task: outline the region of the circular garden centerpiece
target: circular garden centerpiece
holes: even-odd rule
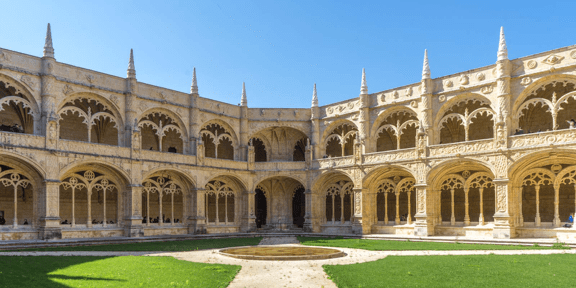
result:
[[[284,261],[299,260],[317,260],[334,258],[346,256],[346,254],[340,250],[328,248],[294,246],[257,246],[255,247],[245,247],[229,248],[220,250],[219,253],[226,256],[242,259],[251,260],[280,260]]]

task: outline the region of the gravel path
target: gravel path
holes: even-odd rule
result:
[[[183,252],[100,252],[96,251],[76,252],[0,252],[0,256],[125,256],[129,255],[142,256],[171,256],[181,260],[205,263],[242,265],[242,269],[228,287],[336,287],[334,283],[328,279],[322,268],[324,264],[352,264],[378,260],[390,256],[463,255],[486,255],[490,254],[501,255],[546,254],[576,254],[576,250],[483,250],[461,251],[372,251],[356,249],[338,248],[346,253],[346,257],[323,260],[285,261],[271,261],[243,260],[220,255],[217,249]],[[272,245],[301,246],[298,244],[291,244],[297,239],[288,237],[263,238],[261,245]]]

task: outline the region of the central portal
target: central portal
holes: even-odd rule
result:
[[[305,189],[301,182],[289,177],[277,176],[262,181],[256,185],[255,192],[255,200],[256,224],[257,228],[277,230],[288,230],[302,228],[304,223],[305,206],[304,195]]]

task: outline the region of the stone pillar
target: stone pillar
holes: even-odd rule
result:
[[[421,123],[420,125],[424,131],[427,136],[428,134],[427,140],[430,141],[434,138],[434,130],[431,123],[433,118],[432,101],[433,84],[431,78],[430,68],[428,63],[427,50],[425,53],[423,68],[421,84],[421,94],[420,101],[422,106]],[[427,146],[433,144],[429,142],[427,143],[422,143],[421,146]]]
[[[322,158],[321,151],[322,145],[320,137],[320,127],[319,112],[319,108],[317,107],[313,107],[311,108],[312,112],[311,122],[311,130],[313,153],[314,154],[312,159],[318,159]]]
[[[60,181],[56,180],[48,179],[44,181],[43,186],[39,189],[34,189],[37,191],[41,191],[38,198],[39,202],[39,215],[40,221],[39,234],[39,238],[43,240],[58,239],[62,238],[59,213],[59,195]]]
[[[493,238],[504,239],[509,239],[515,236],[514,226],[511,220],[509,213],[509,205],[510,193],[512,189],[509,186],[509,179],[494,179],[493,184],[495,185],[496,199],[496,204],[494,217],[494,221]]]
[[[126,213],[125,218],[125,227],[124,225],[125,232],[125,236],[130,237],[140,237],[144,236],[144,232],[142,224],[141,197],[142,185],[138,184],[127,185],[124,192],[125,204],[125,209]],[[160,217],[161,220],[161,214]]]
[[[370,221],[368,221],[368,217],[363,217],[364,215],[364,209],[368,210],[367,206],[369,205],[368,201],[363,201],[363,197],[364,197],[367,191],[366,189],[358,188],[353,188],[354,194],[354,222],[352,226],[352,232],[355,234],[367,234],[371,233]],[[366,218],[367,221],[363,221],[364,218]]]
[[[202,123],[198,123],[199,119],[199,114],[198,101],[199,95],[196,76],[196,72],[195,67],[193,71],[193,76],[191,88],[190,93],[189,120],[189,136],[190,150],[190,154],[198,156],[197,151],[197,143],[199,135],[200,127]]]
[[[249,140],[248,137],[249,137],[248,132],[249,128],[247,100],[246,96],[246,92],[244,82],[243,84],[243,88],[240,109],[240,130],[239,149],[240,154],[237,159],[241,161],[247,161],[247,145]]]
[[[127,136],[125,140],[128,147],[132,146],[132,136],[130,132],[131,131],[135,130],[138,123],[136,108],[136,101],[138,90],[138,83],[136,77],[136,73],[134,63],[133,52],[131,49],[130,55],[129,64],[127,72],[126,84],[125,101],[125,113],[124,117],[125,121],[125,136]]]
[[[416,194],[416,212],[415,217],[414,236],[430,236],[434,235],[434,224],[433,217],[431,217],[432,213],[428,208],[432,208],[432,197],[428,197],[428,186],[425,184],[415,184]]]
[[[247,220],[247,231],[251,232],[256,230],[257,229],[255,219],[256,221],[255,206],[255,200],[256,192],[254,191],[247,191],[247,202],[248,206],[246,218]]]
[[[305,201],[305,217],[304,215],[305,220],[303,226],[303,231],[306,232],[312,232],[312,191],[307,189],[304,193]]]

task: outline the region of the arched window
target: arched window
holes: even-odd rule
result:
[[[78,223],[84,223],[88,227],[95,225],[100,225],[104,226],[111,225],[117,226],[120,219],[118,211],[118,187],[110,178],[103,174],[90,170],[76,172],[64,179],[61,184],[62,188],[60,192],[60,217],[65,220],[60,224],[70,224],[73,228]]]
[[[325,141],[326,149],[326,155],[330,157],[339,157],[351,155],[353,154],[354,142],[356,138],[358,128],[348,123],[345,123],[333,129]]]
[[[388,116],[381,124],[375,134],[377,138],[376,149],[378,151],[384,151],[415,147],[416,135],[416,130],[419,126],[419,123],[415,113],[406,111],[399,111]]]
[[[0,165],[0,192],[0,209],[4,211],[4,215],[0,215],[4,220],[6,225],[12,225],[14,229],[19,225],[24,225],[31,224],[33,220],[33,212],[32,182],[26,177],[11,167]]]
[[[223,182],[216,180],[206,183],[206,191],[207,219],[208,224],[221,225],[235,224],[235,196],[236,194],[232,187]]]
[[[230,132],[220,125],[214,123],[206,126],[200,131],[205,148],[205,157],[223,159],[234,160],[234,144],[233,139]]]
[[[111,110],[104,104],[94,99],[88,98],[74,98],[65,103],[58,113],[60,117],[60,138],[64,139],[114,145],[118,145],[118,121]]]
[[[161,112],[154,112],[145,116],[140,120],[138,125],[141,129],[142,141],[142,149],[147,149],[156,151],[178,153],[183,153],[184,143],[184,134],[181,128],[176,121],[169,116]]]
[[[439,140],[441,144],[453,143],[474,140],[493,138],[494,119],[493,121],[494,111],[490,108],[490,104],[484,99],[469,98],[456,103],[445,112],[443,117],[439,122],[438,127],[440,127]]]
[[[308,142],[308,136],[297,141],[296,144],[294,148],[293,157],[293,161],[305,161],[306,146]]]
[[[326,221],[335,224],[339,223],[344,224],[347,222],[351,223],[353,214],[353,183],[348,181],[339,181],[339,182],[329,185],[325,191],[326,207]]]
[[[148,226],[153,225],[157,225],[161,226],[167,223],[173,226],[176,224],[181,224],[184,220],[184,211],[183,190],[180,184],[173,180],[168,175],[151,177],[143,181],[143,190],[142,197],[144,198],[142,204],[146,206],[142,209],[144,216],[143,222]]]
[[[34,121],[33,116],[35,111],[33,111],[31,102],[25,95],[16,88],[11,86],[7,83],[0,81],[0,131],[33,134],[34,127]]]
[[[566,81],[553,81],[553,82],[543,85],[535,90],[525,98],[523,102],[517,110],[515,118],[518,122],[519,130],[517,134],[541,132],[562,129],[566,129],[576,124],[574,120],[576,117],[576,84]]]

